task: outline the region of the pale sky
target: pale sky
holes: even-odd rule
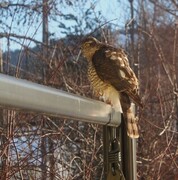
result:
[[[95,11],[96,11],[100,10],[106,21],[115,20],[111,22],[114,24],[120,29],[124,28],[125,26],[126,21],[129,20],[130,16],[130,12],[128,0],[99,0],[96,4]],[[32,17],[31,20],[31,24],[27,26],[23,27],[18,30],[18,27],[10,18],[9,23],[10,25],[11,21],[12,23],[12,29],[17,29],[10,32],[12,33],[16,33],[21,35],[25,35],[29,37],[33,37],[38,40],[41,41],[42,37],[42,24],[40,21],[37,23],[33,23]],[[55,34],[53,38],[60,38],[65,36],[61,34],[60,29],[57,27],[58,23],[50,22],[49,26],[49,30],[50,32]],[[64,13],[73,13],[74,10],[60,6],[59,8],[64,8],[60,10]],[[1,40],[1,45],[4,51],[7,47],[7,43],[5,39]],[[19,45],[12,43],[10,48],[14,50],[15,49],[20,48],[20,45]],[[31,43],[31,41],[29,45],[29,41],[23,41],[21,42],[27,46],[33,46],[36,44]],[[88,0],[87,3],[84,8],[86,8],[90,7],[93,0]],[[67,22],[67,25],[70,26],[70,22]],[[39,29],[36,31],[37,27]],[[60,22],[60,19],[57,20]],[[79,7],[80,9],[80,4]],[[113,19],[118,19],[116,20]]]

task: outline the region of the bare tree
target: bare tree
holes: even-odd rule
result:
[[[176,8],[174,3],[165,1],[153,1],[140,1],[140,11],[138,27],[139,35],[139,48],[140,70],[141,92],[143,96],[145,104],[144,110],[140,112],[142,135],[139,140],[138,147],[139,175],[138,173],[139,178],[160,179],[174,179],[176,176],[176,172],[178,167],[177,160],[177,127],[176,123],[178,118],[177,113],[177,97],[175,94],[175,90],[177,86],[177,66],[175,62],[176,56],[175,52],[177,48],[177,27],[175,26],[176,18],[175,14],[173,13]]]
[[[0,12],[3,17],[0,29],[0,36],[6,39],[7,45],[7,51],[3,54],[4,62],[4,73],[10,74],[19,77],[28,79],[32,81],[59,88],[69,92],[77,93],[82,95],[91,96],[90,88],[86,76],[86,65],[79,55],[79,49],[74,47],[80,42],[82,34],[87,29],[92,31],[94,28],[93,24],[100,21],[94,8],[86,7],[89,9],[80,8],[77,10],[83,12],[83,17],[80,19],[71,14],[61,14],[58,8],[62,6],[71,6],[74,8],[78,8],[77,3],[85,4],[85,1],[78,1],[72,4],[68,1],[60,2],[43,0],[43,2],[29,1],[26,4],[24,1],[0,3]],[[4,179],[41,179],[92,179],[96,176],[102,178],[102,154],[101,131],[101,126],[77,122],[70,120],[53,118],[36,114],[19,112],[3,109],[1,124],[1,172],[0,176]],[[48,27],[51,19],[55,19],[61,29],[61,23],[57,21],[56,17],[62,18],[68,21],[74,21],[76,24],[69,29],[62,27],[67,35],[65,38],[56,39],[52,39],[53,35]],[[43,38],[41,41],[36,35],[41,27],[43,22]],[[13,43],[20,44],[20,50],[12,52],[11,49]],[[35,26],[33,33],[29,35],[28,31],[31,26]],[[85,18],[84,27],[78,26],[83,18]],[[11,24],[7,23],[5,18],[10,18]],[[31,48],[31,43],[35,44],[35,48]],[[20,27],[18,31],[13,28]],[[24,29],[20,29],[23,25]],[[70,33],[74,33],[73,37]],[[26,26],[27,30],[24,30]]]
[[[178,160],[177,146],[178,126],[177,121],[178,115],[177,92],[177,76],[178,74],[177,53],[178,42],[176,16],[177,5],[176,1],[172,1],[160,0],[156,1],[152,0],[128,1],[126,5],[130,9],[127,14],[126,33],[123,28],[118,30],[118,25],[109,21],[104,27],[100,26],[105,23],[105,19],[100,12],[96,10],[97,1],[92,1],[91,5],[82,0],[76,1],[46,1],[30,1],[26,2],[19,0],[18,2],[6,1],[0,3],[0,14],[2,18],[0,26],[0,36],[5,43],[6,51],[3,55],[3,71],[8,74],[23,78],[74,93],[93,98],[91,94],[91,90],[86,75],[86,63],[80,55],[78,47],[84,35],[91,32],[101,40],[109,43],[113,45],[118,43],[118,39],[124,39],[119,45],[125,46],[130,54],[129,58],[134,69],[138,72],[138,76],[140,80],[140,93],[143,98],[145,106],[143,110],[139,109],[138,111],[141,136],[138,141],[138,179],[173,179],[177,178]],[[19,112],[5,109],[1,111],[0,129],[1,137],[0,151],[1,157],[1,176],[5,179],[23,179],[26,177],[30,179],[103,179],[102,136],[102,132],[101,127],[97,125],[75,122],[61,118],[60,120],[52,117],[29,113]],[[10,51],[14,43],[21,46],[19,51]],[[43,40],[41,34],[40,39],[37,35],[42,28],[42,23],[44,32]],[[69,8],[71,13],[66,13],[65,8]],[[57,30],[51,31],[54,23]],[[120,1],[120,3],[125,3],[125,1]]]

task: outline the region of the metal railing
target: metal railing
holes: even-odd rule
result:
[[[128,138],[124,130],[124,122],[121,123],[121,113],[114,111],[111,106],[99,101],[94,100],[76,95],[45,86],[20,79],[1,74],[0,75],[0,106],[8,108],[12,108],[16,110],[23,110],[31,112],[36,112],[53,116],[60,117],[65,117],[71,119],[82,121],[90,123],[95,123],[103,125],[103,136],[105,179],[109,180],[116,179],[136,180],[136,144],[135,140]]]

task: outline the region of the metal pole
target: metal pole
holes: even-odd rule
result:
[[[137,178],[137,174],[136,153],[136,140],[129,137],[128,137],[126,130],[125,123],[123,117],[119,116],[117,120],[121,119],[121,125],[116,128],[112,127],[104,126],[103,129],[103,140],[104,160],[104,176],[105,180],[136,180]]]
[[[103,142],[104,160],[104,179],[107,180],[125,180],[122,170],[121,163],[121,150],[119,138],[119,133],[118,128],[106,126],[107,125],[103,126]],[[120,121],[121,116],[122,115],[118,116],[118,120]]]
[[[63,117],[90,123],[95,123],[103,125],[107,125],[117,127],[120,123],[118,118],[120,114],[119,112],[115,112],[110,105],[104,103],[96,100],[94,100],[76,95],[62,91],[42,85],[30,82],[25,80],[19,79],[6,75],[0,74],[0,106],[4,106],[8,108],[13,108],[18,110],[24,110],[32,112],[36,112],[58,117]]]
[[[126,125],[125,124],[124,119],[122,116],[121,123],[121,124],[119,128],[121,132],[121,152],[122,162],[123,172],[126,180],[137,180],[137,167],[136,158],[137,140],[132,138],[128,137],[126,129]],[[132,107],[134,113],[135,111],[135,107],[132,103]]]

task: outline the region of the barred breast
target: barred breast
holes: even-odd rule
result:
[[[120,95],[118,91],[110,84],[101,80],[98,76],[95,69],[90,61],[89,63],[88,61],[88,77],[90,82],[93,89],[93,92],[95,96],[100,98],[100,100],[102,100],[106,103],[111,105],[115,110],[115,111],[119,111],[122,112],[122,110],[120,102]]]

